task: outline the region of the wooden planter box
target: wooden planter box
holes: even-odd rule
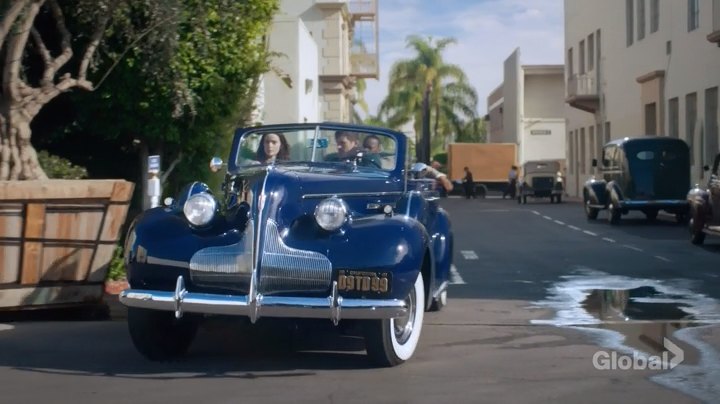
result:
[[[0,310],[98,302],[102,299],[106,275],[124,223],[135,184],[122,180],[45,180],[41,181],[0,181]]]

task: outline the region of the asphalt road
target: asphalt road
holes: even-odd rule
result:
[[[290,330],[285,323],[264,322],[252,327],[237,319],[218,319],[204,325],[187,358],[172,363],[148,363],[132,347],[122,315],[111,321],[48,321],[48,317],[16,321],[0,317],[0,402],[139,402],[143,403],[330,402],[602,402],[712,402],[720,396],[720,331],[718,327],[720,292],[720,240],[708,238],[706,247],[691,246],[684,228],[662,218],[649,224],[642,215],[632,215],[619,226],[610,226],[602,213],[597,222],[587,222],[579,203],[552,204],[532,201],[525,206],[509,200],[443,199],[441,203],[451,214],[455,236],[455,266],[449,304],[441,313],[427,313],[420,345],[410,362],[392,369],[373,369],[367,364],[361,340],[340,334],[329,322],[311,322]],[[661,353],[663,337],[671,338],[684,352],[684,362],[672,370],[596,370],[591,359],[599,351]]]

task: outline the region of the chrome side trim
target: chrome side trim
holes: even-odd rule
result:
[[[334,197],[340,197],[338,198],[347,197],[370,197],[393,196],[400,196],[404,194],[401,192],[394,191],[392,192],[379,192],[357,193],[338,193],[330,194],[332,193],[320,194],[306,194],[302,196],[302,199],[314,199]]]
[[[404,300],[390,299],[349,299],[339,296],[335,285],[331,296],[317,298],[282,296],[269,296],[257,295],[255,305],[248,295],[223,295],[187,292],[181,275],[176,284],[176,290],[171,292],[165,291],[128,289],[121,292],[119,298],[121,303],[129,307],[176,312],[176,316],[186,313],[199,313],[225,315],[238,315],[258,318],[263,317],[316,318],[327,318],[336,323],[343,319],[385,319],[401,317],[407,315],[407,304]]]
[[[167,266],[171,266],[183,268],[190,268],[190,263],[183,261],[174,260],[159,258],[151,256],[147,256],[145,261],[143,263],[159,265]]]

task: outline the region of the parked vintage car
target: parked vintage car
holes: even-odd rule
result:
[[[687,198],[690,205],[690,215],[689,228],[691,236],[691,243],[701,245],[704,241],[707,234],[716,236],[720,236],[720,178],[718,178],[718,172],[720,164],[720,153],[715,158],[706,187],[701,187],[697,185],[687,194]],[[706,171],[710,168],[705,167]]]
[[[650,221],[655,219],[659,211],[663,210],[675,215],[678,222],[683,223],[687,221],[689,205],[686,198],[690,185],[690,165],[689,148],[683,140],[676,138],[653,136],[625,138],[610,142],[603,147],[601,163],[597,175],[586,182],[583,191],[584,207],[588,219],[595,220],[601,209],[608,209],[609,220],[611,224],[620,224],[621,216],[632,210],[642,211]],[[597,160],[593,159],[593,167],[597,167]]]
[[[129,307],[128,320],[131,338],[138,351],[151,360],[163,360],[183,354],[190,346],[202,314],[247,316],[252,323],[261,317],[326,318],[334,323],[354,321],[363,334],[370,359],[381,366],[398,365],[413,356],[422,328],[424,310],[438,310],[446,304],[453,240],[448,214],[439,205],[433,180],[414,179],[406,165],[408,143],[404,134],[386,129],[345,124],[320,123],[262,126],[236,130],[227,164],[214,157],[211,169],[226,171],[222,194],[218,194],[199,181],[188,185],[171,203],[146,211],[132,223],[127,237],[126,260],[130,289],[121,292],[120,301]],[[367,136],[378,136],[386,154],[381,158],[356,147]],[[275,161],[264,162],[265,157],[275,154]]]
[[[560,170],[560,163],[557,161],[528,161],[523,165],[522,174],[522,178],[518,181],[517,192],[517,197],[518,203],[527,204],[527,197],[538,198],[544,198],[549,197],[551,203],[562,203],[562,195],[564,191],[562,173]]]

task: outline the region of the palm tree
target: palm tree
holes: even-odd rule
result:
[[[391,69],[388,95],[380,106],[380,114],[391,127],[397,127],[413,120],[416,134],[423,133],[422,128],[423,118],[429,118],[427,120],[434,133],[433,142],[436,146],[442,144],[444,149],[453,135],[461,132],[466,122],[476,118],[477,96],[475,90],[471,87],[463,70],[457,65],[447,64],[443,61],[442,54],[446,47],[456,42],[453,38],[442,38],[438,40],[412,35],[407,38],[407,46],[414,49],[417,54],[415,58],[396,62]],[[429,105],[424,114],[423,103],[426,97]],[[415,143],[421,144],[418,138]]]

